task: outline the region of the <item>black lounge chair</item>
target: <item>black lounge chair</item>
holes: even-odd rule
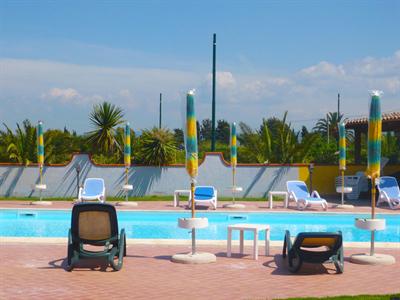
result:
[[[342,235],[341,231],[335,232],[304,232],[298,234],[293,242],[292,239],[288,230],[286,230],[282,255],[285,260],[287,254],[288,256],[288,267],[290,271],[294,273],[299,270],[303,262],[314,263],[319,263],[321,264],[328,261],[334,263],[337,273],[343,273],[344,266],[343,257],[343,250]]]
[[[126,238],[124,229],[123,228],[118,236],[118,226],[116,210],[114,206],[108,204],[96,203],[82,203],[74,205],[72,212],[71,225],[68,236],[68,265],[67,269],[71,271],[80,258],[99,258],[103,257],[107,259],[109,264],[117,271],[121,269],[123,264],[123,256],[126,256]],[[84,249],[84,245],[104,246],[104,249],[100,251],[91,251]]]

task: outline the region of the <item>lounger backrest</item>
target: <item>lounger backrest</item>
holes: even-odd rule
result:
[[[311,237],[307,238],[308,237],[304,238],[302,243],[301,246],[304,247],[312,247],[327,246],[331,248],[336,242],[336,238],[329,237]]]
[[[379,182],[378,188],[381,190],[385,191],[389,198],[393,199],[394,198],[398,198],[400,195],[400,191],[399,186],[397,182],[396,178],[388,176],[382,176],[384,177],[380,177]]]
[[[287,188],[289,193],[291,192],[295,194],[297,198],[302,199],[306,199],[304,198],[310,197],[307,187],[305,183],[301,181],[288,181],[287,184]]]
[[[210,199],[214,197],[214,188],[211,186],[199,186],[195,188],[195,199],[199,200],[203,200]]]
[[[103,193],[104,187],[104,180],[101,178],[88,178],[85,180],[84,187],[84,194],[87,195],[99,195]]]
[[[300,248],[301,247],[312,247],[310,248],[317,247],[326,246],[330,249],[335,251],[341,247],[342,243],[342,236],[341,232],[335,233],[337,232],[325,232],[327,233],[321,232],[305,232],[299,233],[296,238],[295,245]]]
[[[106,240],[118,235],[118,225],[116,211],[114,206],[108,204],[98,203],[80,203],[73,206],[71,224],[71,229],[74,241],[88,241],[90,242]]]
[[[78,233],[80,238],[86,240],[103,240],[111,238],[111,227],[109,213],[102,211],[88,211],[79,213],[79,231]]]

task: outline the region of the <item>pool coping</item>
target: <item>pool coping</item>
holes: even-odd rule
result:
[[[289,214],[293,213],[298,214],[370,214],[370,212],[344,211],[306,211],[308,210],[301,211],[295,210],[291,211],[283,210],[267,210],[263,211],[257,210],[226,210],[221,209],[217,210],[209,210],[205,211],[199,210],[195,211],[199,214],[206,213],[285,213]],[[67,208],[56,208],[34,207],[30,208],[10,207],[0,207],[0,211],[3,210],[24,210],[29,211],[29,210],[52,211],[71,211]],[[165,210],[143,209],[135,209],[126,208],[119,210],[118,208],[117,211],[122,212],[126,211],[133,212],[155,212],[160,213],[164,212],[169,213],[191,213],[191,211],[189,210],[182,211],[178,210]],[[389,215],[400,215],[400,211],[386,211],[384,212],[377,212],[376,215],[386,214]]]
[[[66,245],[69,239],[65,238],[54,238],[32,237],[0,237],[0,244],[11,244],[15,243],[22,244],[62,244]],[[127,241],[127,245],[176,245],[191,246],[191,240],[181,239],[133,239],[129,238]],[[196,244],[200,246],[227,246],[227,240],[196,240]],[[381,248],[400,249],[400,243],[392,242],[375,242],[375,248]],[[344,242],[344,247],[353,248],[361,248],[365,249],[370,247],[370,242]],[[270,245],[273,247],[283,247],[283,241],[270,241]],[[253,240],[245,240],[244,243],[245,246],[249,246],[253,245]],[[235,246],[239,245],[239,240],[233,240],[232,242]]]

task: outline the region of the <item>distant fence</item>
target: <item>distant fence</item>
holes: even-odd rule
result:
[[[76,154],[67,165],[53,165],[45,166],[43,172],[43,182],[47,185],[47,189],[44,193],[44,197],[77,197],[77,178],[76,167],[80,165],[80,185],[87,177],[98,177],[105,179],[107,196],[123,196],[122,186],[125,182],[124,165],[100,165],[93,162],[88,154]],[[237,197],[266,197],[269,190],[286,190],[286,180],[302,180],[309,183],[308,164],[238,164],[236,178],[237,186],[241,186],[244,190]],[[129,195],[134,196],[157,195],[172,195],[175,189],[188,189],[190,185],[188,176],[184,165],[173,165],[160,167],[132,165],[129,169],[128,177],[133,189]],[[39,182],[39,172],[36,166],[23,166],[16,164],[0,164],[0,197],[37,197],[38,193],[33,186]],[[197,185],[212,185],[216,187],[220,196],[231,196],[232,174],[229,163],[224,160],[221,153],[206,153],[204,160],[199,164],[199,175],[197,179]],[[313,177],[313,187],[323,194],[335,194],[334,180],[338,173],[338,166],[321,166],[317,165],[314,170]],[[359,170],[363,170],[364,166],[351,166],[347,173],[352,174]],[[400,166],[390,166],[395,171],[400,171]]]

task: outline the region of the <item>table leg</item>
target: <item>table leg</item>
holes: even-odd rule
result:
[[[254,230],[254,235],[253,252],[253,256],[254,260],[258,260],[258,230]]]
[[[174,207],[178,206],[177,205],[177,195],[178,194],[174,193]]]
[[[286,192],[285,196],[285,200],[284,202],[285,204],[285,208],[289,207],[288,206],[288,195]]]
[[[231,249],[232,235],[232,231],[229,227],[228,230],[228,234],[227,249],[227,257],[231,257]]]
[[[270,231],[271,230],[267,229],[265,231],[265,255],[268,256],[269,256],[270,250]]]
[[[244,230],[240,230],[240,254],[243,254],[244,250]]]

